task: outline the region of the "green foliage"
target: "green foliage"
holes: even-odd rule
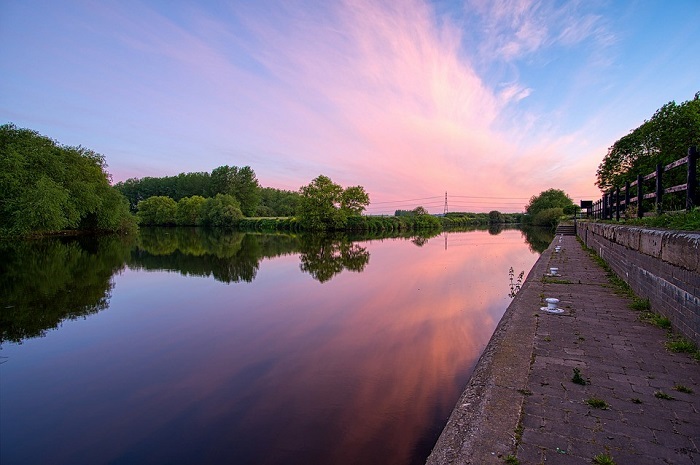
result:
[[[500,212],[495,210],[489,212],[488,217],[489,215],[489,223],[506,223],[504,215]]]
[[[680,384],[675,384],[673,387],[673,389],[679,392],[690,394],[694,393],[693,389],[690,388]]]
[[[194,172],[190,173],[181,173],[175,176],[157,177],[132,178],[118,183],[114,186],[128,199],[131,210],[135,212],[139,201],[144,200],[153,196],[166,196],[178,201],[185,197],[190,197],[196,195],[206,197],[210,195],[210,174],[205,172]]]
[[[260,191],[260,203],[256,210],[256,216],[261,217],[290,217],[294,215],[297,209],[300,196],[298,192],[289,191],[271,188],[262,188]]]
[[[207,199],[203,204],[201,210],[201,222],[204,226],[224,228],[233,228],[236,224],[243,216],[238,200],[231,195],[223,194],[217,194],[215,197]]]
[[[688,340],[681,337],[675,337],[670,340],[666,343],[666,347],[669,351],[677,353],[693,353],[698,350],[696,345],[692,342]]]
[[[361,186],[355,186],[344,189],[340,185],[333,183],[330,178],[320,175],[308,185],[301,188],[297,212],[300,222],[304,228],[311,230],[339,230],[344,228],[349,217],[359,216],[369,203],[369,197]]]
[[[206,201],[204,197],[194,195],[196,196],[187,197],[180,199],[177,203],[177,207],[175,216],[176,224],[182,226],[194,226],[202,223],[201,219],[202,209]]]
[[[245,216],[254,216],[258,205],[260,201],[260,187],[254,171],[248,166],[240,167],[224,165],[213,170],[211,174],[211,195],[218,194],[232,195],[239,203],[241,211]]]
[[[549,209],[542,210],[538,212],[533,216],[531,221],[533,225],[538,226],[543,226],[552,228],[556,227],[559,221],[564,214],[563,208],[547,208]]]
[[[601,409],[605,410],[609,408],[609,406],[605,400],[598,398],[592,397],[585,400],[585,403],[592,407],[592,408]]]
[[[629,306],[631,309],[639,311],[649,311],[651,308],[650,300],[647,298],[642,299],[642,298],[635,297],[632,302]]]
[[[672,324],[670,320],[662,315],[648,311],[643,311],[640,316],[640,320],[644,321],[661,328],[670,330],[672,328]]]
[[[122,231],[127,232],[135,230],[136,224],[121,196],[110,185],[104,157],[86,148],[62,146],[56,142],[29,129],[20,129],[12,124],[0,125],[0,235],[20,235],[55,232],[69,229]]]
[[[695,98],[677,105],[673,100],[657,110],[651,119],[618,140],[611,146],[598,168],[596,185],[604,191],[616,186],[624,186],[625,182],[633,182],[638,174],[645,175],[654,172],[657,162],[665,165],[685,156],[689,147],[700,145],[700,92],[695,94]],[[683,173],[671,174],[679,179],[670,179],[672,185],[683,183]]]
[[[573,206],[574,210],[576,207],[571,198],[562,190],[550,188],[536,196],[532,196],[526,208],[527,214],[533,216],[543,211],[553,209],[561,209],[562,213],[565,208],[570,210]]]
[[[175,225],[176,221],[177,203],[169,197],[163,196],[154,196],[144,200],[140,201],[137,206],[137,216],[141,225],[146,225],[150,226],[159,225]]]
[[[674,400],[676,399],[668,394],[667,394],[662,391],[656,391],[654,394],[655,397],[664,400]]]
[[[512,455],[507,455],[504,459],[504,463],[508,465],[518,465],[520,464],[519,460],[516,456]]]
[[[581,374],[580,370],[577,368],[573,368],[573,375],[571,381],[576,384],[583,385],[589,384],[588,383],[588,382]]]
[[[346,216],[357,216],[361,215],[370,202],[369,197],[362,186],[351,186],[344,189],[341,195],[340,204],[340,208],[345,212]]]
[[[679,230],[700,231],[700,208],[697,207],[689,212],[670,212],[659,215],[649,216],[642,218],[625,219],[625,224]]]
[[[203,197],[212,197],[219,193],[233,196],[239,203],[242,212],[247,216],[253,216],[257,214],[257,209],[261,199],[261,189],[255,174],[249,166],[239,167],[226,165],[215,168],[211,174],[205,172],[181,173],[176,176],[158,177],[133,178],[123,182],[117,183],[115,187],[128,198],[132,210],[135,211],[139,202],[154,196],[166,196],[178,201],[184,198],[196,196]],[[287,214],[294,212],[292,207]]]
[[[592,458],[592,462],[597,465],[615,465],[615,463],[612,457],[607,454],[598,454]]]

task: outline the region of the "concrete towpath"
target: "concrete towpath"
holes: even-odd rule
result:
[[[567,464],[613,463],[619,465],[700,464],[700,363],[689,354],[670,352],[666,347],[668,331],[640,320],[640,311],[630,309],[631,299],[611,284],[606,273],[572,236],[557,236],[549,248],[543,253],[499,325],[427,463],[432,464]],[[557,298],[563,313],[554,314],[541,310],[545,296]],[[558,267],[558,277],[546,277],[550,267]],[[581,376],[580,384],[574,382],[575,368]]]

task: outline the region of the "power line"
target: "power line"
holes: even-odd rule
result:
[[[372,204],[382,204],[389,203],[406,202],[420,200],[425,200],[432,199],[441,198],[441,196],[433,196],[435,197],[431,197],[412,199],[400,200],[392,201],[372,202]]]

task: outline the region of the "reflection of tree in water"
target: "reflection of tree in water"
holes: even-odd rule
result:
[[[225,283],[238,282],[251,282],[255,279],[261,259],[293,253],[298,249],[298,239],[294,236],[279,234],[256,234],[192,228],[149,228],[142,230],[140,245],[132,254],[129,266],[136,269],[177,271],[187,276],[213,277],[217,280]]]
[[[107,308],[113,283],[111,277],[122,268],[133,245],[133,240],[112,236],[95,238],[49,239],[0,244],[0,342],[20,342],[25,339],[44,336],[47,330],[55,328],[65,319],[75,319],[95,313]]]
[[[529,248],[532,252],[541,253],[548,248],[555,235],[551,228],[530,226],[523,226],[521,230],[524,237],[529,246]]]
[[[505,228],[505,225],[502,223],[490,223],[488,227],[488,231],[490,235],[496,235],[500,234]]]
[[[346,235],[308,235],[301,238],[301,247],[300,266],[301,270],[308,273],[315,279],[322,283],[327,281],[344,270],[362,272],[369,261],[370,254],[365,248],[356,243],[351,242]]]

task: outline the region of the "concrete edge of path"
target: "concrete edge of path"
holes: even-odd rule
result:
[[[541,303],[541,283],[539,278],[546,273],[552,250],[553,241],[549,248],[543,252],[527,276],[521,288],[505,312],[480,358],[468,383],[426,462],[427,465],[458,464],[503,464],[503,457],[513,453],[521,412],[533,351],[537,321],[536,315]]]

